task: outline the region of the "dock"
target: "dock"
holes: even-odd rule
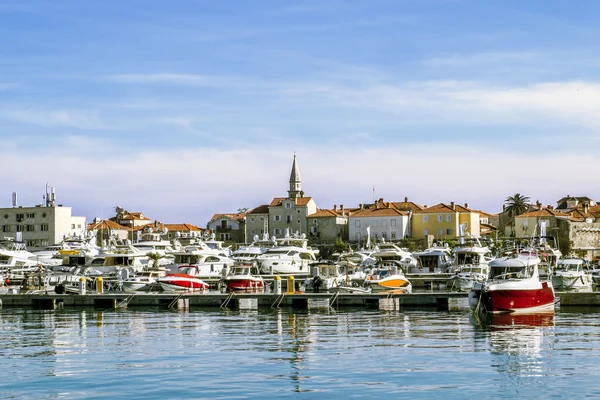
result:
[[[306,293],[302,292],[262,293],[233,292],[229,293],[209,292],[202,293],[186,292],[180,293],[170,292],[146,293],[142,292],[133,294],[117,292],[74,294],[62,294],[39,292],[30,293],[0,294],[0,307],[14,307],[40,309],[58,309],[87,307],[109,309],[144,307],[155,307],[169,309],[211,308],[238,309],[281,308],[312,309],[325,308],[341,308],[346,307],[399,310],[409,308],[425,308],[443,311],[455,308],[462,303],[462,308],[466,307],[468,294],[464,292],[438,291],[428,291],[412,293],[393,292],[371,293]],[[600,292],[556,292],[559,307],[579,306],[592,307],[600,307]]]

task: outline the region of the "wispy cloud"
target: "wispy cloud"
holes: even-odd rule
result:
[[[450,56],[429,58],[421,62],[423,65],[429,67],[473,67],[492,66],[494,67],[507,64],[540,62],[544,57],[541,53],[533,52],[489,52],[485,53],[465,54],[455,54]]]
[[[68,127],[86,130],[99,130],[116,129],[102,122],[96,111],[68,110],[69,109],[53,110],[47,110],[43,107],[35,107],[30,109],[15,111],[11,111],[4,113],[5,118],[24,123],[50,127],[51,126],[59,126]]]

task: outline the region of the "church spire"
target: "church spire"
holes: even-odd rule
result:
[[[296,155],[294,154],[293,164],[292,167],[289,184],[289,189],[288,193],[290,198],[295,198],[302,197],[303,194],[301,186],[301,180],[299,171],[296,159]]]

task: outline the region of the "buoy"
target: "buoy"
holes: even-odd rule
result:
[[[287,293],[289,294],[293,294],[295,290],[295,284],[294,286],[295,280],[294,276],[290,275],[287,279]]]

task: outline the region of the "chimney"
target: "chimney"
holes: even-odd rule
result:
[[[452,210],[455,210],[455,203],[453,202],[451,202],[450,206]]]
[[[363,204],[361,204],[363,203],[359,204],[359,209],[361,209],[362,211],[363,207]]]
[[[584,204],[583,202],[583,210],[584,214],[587,214],[589,209],[589,205],[586,201]]]
[[[468,203],[464,203],[464,207],[468,209],[469,209],[469,204]]]
[[[404,202],[408,202],[408,197],[405,197],[404,200]]]
[[[344,208],[343,204],[340,204],[340,210],[344,210]]]
[[[391,203],[389,202],[388,201],[387,206],[388,209],[391,208]]]
[[[337,210],[337,206],[338,205],[334,204],[333,209],[335,212]]]

